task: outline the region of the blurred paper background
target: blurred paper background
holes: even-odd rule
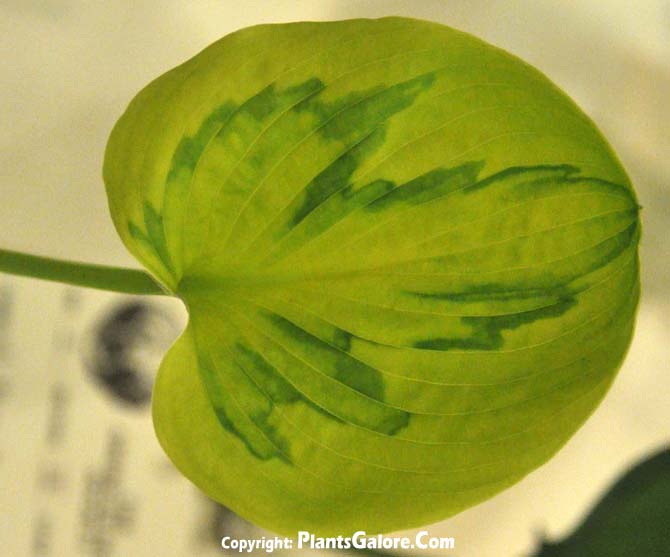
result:
[[[670,1],[585,0],[578,2],[515,0],[297,0],[88,2],[83,0],[3,0],[0,4],[0,115],[0,247],[46,255],[117,265],[137,266],[116,236],[108,212],[100,173],[107,135],[131,98],[148,82],[234,29],[258,23],[402,15],[430,19],[470,32],[527,60],[555,81],[595,120],[618,154],[636,186],[643,209],[643,293],[635,341],[611,393],[589,421],[552,461],[498,497],[430,528],[431,534],[455,536],[458,557],[499,557],[528,555],[535,549],[540,533],[552,539],[567,535],[617,476],[639,459],[669,442],[670,412],[670,102]],[[154,438],[147,399],[154,369],[185,321],[185,312],[177,300],[144,300],[0,275],[0,545],[7,556],[221,555],[217,541],[225,530],[251,528],[218,509],[173,470]]]

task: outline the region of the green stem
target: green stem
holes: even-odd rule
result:
[[[73,285],[131,294],[156,295],[169,295],[148,273],[139,270],[59,260],[0,249],[0,272],[65,283]]]

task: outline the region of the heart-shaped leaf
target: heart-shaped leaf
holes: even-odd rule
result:
[[[244,516],[272,530],[344,534],[358,529],[387,532],[445,518],[506,488],[551,457],[587,418],[609,387],[630,341],[638,298],[638,205],[626,174],[592,122],[544,76],[516,58],[473,37],[434,23],[400,18],[386,19],[256,26],[229,35],[149,85],[132,102],[111,134],[103,172],[114,222],[128,249],[189,308],[189,326],[163,362],[154,391],[154,421],[159,440],[178,468],[207,493]]]

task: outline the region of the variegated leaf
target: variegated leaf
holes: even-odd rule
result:
[[[132,102],[112,132],[103,172],[114,222],[128,249],[189,308],[189,326],[163,362],[154,392],[154,421],[159,440],[178,468],[208,494],[249,519],[278,532],[349,533],[397,530],[445,518],[510,486],[552,456],[587,418],[609,387],[629,345],[638,297],[638,205],[626,173],[592,122],[542,74],[512,56],[473,37],[434,23],[400,18],[256,26],[229,35],[149,85]]]

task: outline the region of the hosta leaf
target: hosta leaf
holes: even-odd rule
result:
[[[552,456],[585,420],[607,390],[629,344],[638,297],[638,205],[625,172],[591,121],[540,73],[510,55],[472,37],[437,24],[401,18],[257,26],[229,35],[149,85],[134,99],[114,129],[106,153],[104,172],[113,220],[128,249],[189,308],[189,326],[163,362],[154,392],[154,421],[159,440],[178,468],[204,491],[249,519],[278,532],[348,533],[355,530],[386,531],[418,525],[449,516],[511,485]]]
[[[670,448],[665,447],[657,453],[638,463],[611,486],[580,524],[570,535],[558,542],[543,542],[535,557],[627,557],[633,555],[656,556],[666,555],[670,544],[670,503]]]

